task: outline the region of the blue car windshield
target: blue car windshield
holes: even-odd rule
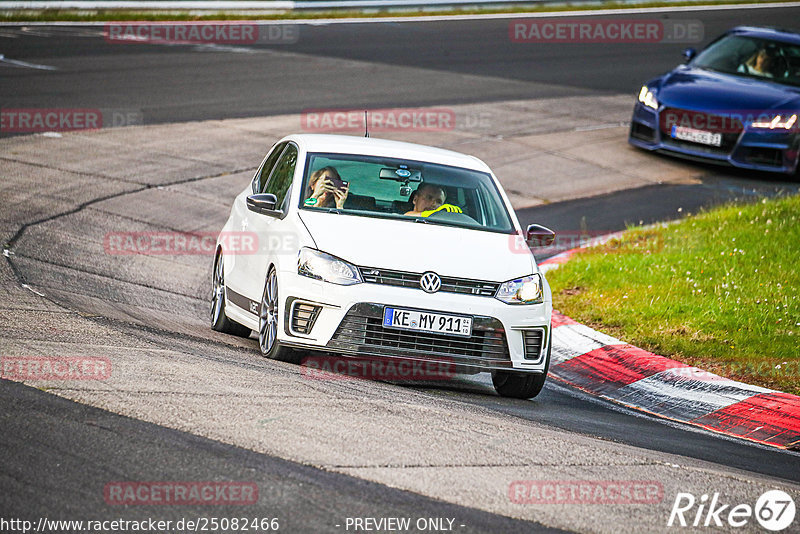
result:
[[[489,174],[474,170],[418,161],[350,154],[310,153],[307,160],[300,207],[305,210],[324,211],[373,218],[390,218],[415,223],[456,226],[485,231],[504,233],[514,233],[514,227],[497,186]]]
[[[747,77],[756,78],[793,86],[800,86],[800,46],[792,44],[740,35],[729,35],[717,41],[705,49],[691,62],[691,66]]]

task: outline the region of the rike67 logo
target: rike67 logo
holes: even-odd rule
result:
[[[747,503],[733,504],[723,502],[718,492],[714,493],[709,500],[709,495],[705,494],[698,499],[691,493],[678,493],[675,500],[667,523],[667,527],[704,527],[741,528],[749,524],[753,518],[765,529],[774,532],[782,531],[794,523],[796,512],[795,502],[789,494],[780,490],[768,490],[757,499],[754,506]]]

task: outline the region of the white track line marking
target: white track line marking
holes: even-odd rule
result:
[[[43,70],[48,70],[53,71],[58,70],[56,67],[44,65],[35,64],[17,60],[8,59],[2,54],[0,54],[0,63],[8,64],[13,66]]]

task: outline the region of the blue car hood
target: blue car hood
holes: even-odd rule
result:
[[[800,111],[800,88],[785,86],[770,82],[686,66],[681,66],[662,77],[660,88],[657,93],[658,102],[668,107],[710,112],[717,111],[735,112],[739,111],[772,110]]]

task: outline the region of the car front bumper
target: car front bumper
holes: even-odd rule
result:
[[[509,305],[490,297],[439,292],[430,295],[419,289],[366,283],[344,286],[314,280],[284,270],[281,274],[280,288],[283,311],[280,318],[279,341],[286,346],[352,356],[437,362],[455,366],[459,372],[509,370],[541,373],[545,371],[547,355],[550,343],[551,302],[531,305]],[[454,315],[469,315],[474,319],[470,337],[394,329],[382,326],[384,306],[428,311]]]
[[[663,106],[656,111],[637,102],[633,112],[628,142],[633,146],[685,158],[759,171],[792,174],[797,171],[800,151],[800,137],[796,130],[783,131],[777,130],[744,128],[740,131],[730,131],[723,134],[722,147],[717,147],[673,139],[661,126],[661,114],[664,110]]]

